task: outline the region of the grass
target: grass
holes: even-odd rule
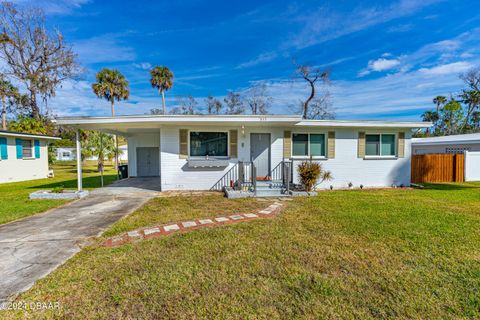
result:
[[[296,199],[277,218],[258,220],[216,228],[209,228],[131,244],[115,248],[106,248],[99,245],[102,240],[84,250],[19,297],[19,301],[60,302],[61,310],[16,312],[6,312],[0,316],[7,318],[146,318],[189,319],[194,318],[247,319],[295,319],[342,318],[346,319],[423,318],[480,318],[480,183],[457,185],[429,186],[422,190],[366,190],[322,192],[317,197]],[[241,210],[241,205],[257,206],[258,202],[243,203],[211,197],[156,199],[133,215],[117,223],[106,233],[111,235],[133,228],[139,224],[206,216],[213,211],[220,212],[226,205],[234,211]]]
[[[39,190],[47,190],[60,187],[62,186],[67,189],[75,189],[77,186],[75,162],[66,162],[57,164],[52,166],[55,174],[55,178],[43,179],[12,183],[0,184],[0,225],[9,222],[51,209],[67,202],[63,200],[29,200],[29,193]],[[83,168],[83,184],[84,188],[89,189],[100,187],[100,177],[93,162],[89,162]],[[115,172],[111,166],[107,166],[104,175],[104,181],[106,185],[112,182],[116,179]]]
[[[153,199],[137,211],[114,224],[111,228],[104,233],[104,236],[108,237],[146,226],[151,226],[190,219],[194,217],[198,219],[219,216],[225,214],[246,213],[265,208],[271,202],[266,202],[249,199],[240,199],[232,201],[216,194],[206,195],[186,197],[185,196],[175,197],[161,197]]]

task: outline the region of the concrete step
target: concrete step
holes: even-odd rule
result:
[[[257,190],[262,189],[279,189],[283,188],[283,186],[282,182],[274,182],[258,181],[257,184]]]
[[[282,189],[270,189],[272,190],[257,189],[256,197],[275,197],[288,196],[282,192]]]

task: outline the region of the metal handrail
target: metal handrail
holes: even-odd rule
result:
[[[239,161],[222,176],[209,190],[213,190],[222,191],[224,187],[230,187],[230,183],[232,180],[234,184],[238,182],[242,185],[249,184],[253,185],[254,177],[253,173],[251,170],[253,167],[253,163],[249,162]]]
[[[236,182],[238,178],[238,163],[237,163],[225,173],[209,190],[213,190],[222,191],[225,186],[230,186],[230,181],[232,181]]]
[[[252,175],[252,180],[254,192],[255,197],[257,194],[257,188],[256,171],[256,167],[254,163],[252,161],[251,165]]]

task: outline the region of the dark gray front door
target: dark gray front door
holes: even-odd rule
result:
[[[261,179],[265,179],[269,176],[270,172],[270,149],[271,141],[269,133],[251,133],[250,137],[251,161],[255,164],[257,171],[257,178]]]
[[[137,161],[137,176],[142,177],[154,177],[159,176],[159,147],[136,147]]]

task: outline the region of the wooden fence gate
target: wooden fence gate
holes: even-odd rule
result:
[[[464,182],[464,165],[465,161],[464,154],[428,154],[424,155],[412,155],[411,174],[411,179],[412,183],[456,182]]]

